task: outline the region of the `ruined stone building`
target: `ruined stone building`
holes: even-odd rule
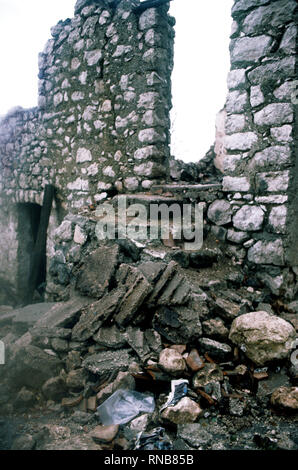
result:
[[[152,438],[156,449],[298,449],[297,421],[277,415],[276,410],[293,413],[298,411],[297,315],[298,311],[298,151],[297,41],[298,5],[296,0],[234,0],[230,49],[231,61],[226,102],[217,119],[217,140],[203,159],[188,165],[173,158],[170,151],[171,78],[175,20],[168,14],[169,3],[162,0],[77,0],[74,17],[56,25],[39,59],[39,105],[31,110],[16,109],[0,120],[0,447],[19,449],[152,449]],[[108,407],[106,400],[123,391],[136,397],[135,393],[150,393],[145,414],[130,422],[140,411],[139,404],[131,417],[122,422],[115,405]],[[142,219],[139,238],[133,230],[119,237],[123,227],[132,227],[133,210],[140,213],[156,204],[168,211],[169,233],[162,232],[159,218]],[[187,207],[197,210],[188,221],[189,229],[198,222],[201,228],[198,246],[191,246],[193,231],[178,232],[174,214]],[[113,237],[101,239],[99,228],[103,212],[111,210],[118,225]],[[24,411],[30,414],[16,417],[23,426],[14,445],[8,430],[10,418]],[[140,433],[150,431],[149,447],[140,444]],[[179,380],[179,398],[169,393]],[[157,227],[156,238],[147,238],[147,232]],[[114,228],[111,219],[106,219],[106,229]],[[124,201],[125,224],[120,210]]]
[[[52,37],[39,57],[39,92],[38,107],[29,110],[15,109],[0,121],[0,179],[1,209],[0,274],[2,299],[22,299],[26,291],[33,248],[36,240],[45,185],[55,186],[56,192],[48,230],[46,272],[40,273],[39,282],[47,283],[48,297],[59,298],[58,288],[52,281],[49,268],[60,238],[64,250],[74,252],[86,243],[88,234],[76,215],[86,214],[107,199],[123,194],[153,194],[155,189],[188,199],[187,188],[172,188],[166,185],[185,183],[195,185],[204,183],[204,171],[183,171],[170,156],[169,113],[171,106],[171,73],[173,65],[174,19],[168,15],[168,4],[153,8],[141,8],[138,0],[106,1],[79,0],[76,4],[74,18],[58,23],[51,31]],[[293,0],[236,0],[232,12],[234,19],[230,45],[231,69],[228,78],[229,91],[225,108],[224,146],[219,166],[223,173],[215,186],[192,188],[191,201],[205,201],[205,222],[209,230],[224,244],[236,260],[256,267],[259,274],[264,271],[263,280],[279,289],[295,278],[298,263],[297,236],[298,179],[297,164],[297,100],[293,83],[297,75],[297,3]],[[69,277],[74,261],[62,259],[60,263]]]

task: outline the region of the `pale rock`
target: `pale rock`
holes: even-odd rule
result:
[[[177,425],[187,423],[192,423],[196,421],[203,413],[203,411],[199,405],[193,400],[188,397],[183,397],[175,406],[171,406],[165,409],[161,414],[162,418],[173,423]]]
[[[77,150],[76,159],[77,163],[84,163],[90,161],[92,161],[92,156],[91,151],[87,149],[82,147]]]
[[[270,265],[283,266],[285,261],[284,260],[284,250],[282,240],[278,239],[274,241],[259,241],[252,246],[248,251],[248,260],[253,263],[258,264],[266,264]]]
[[[286,321],[274,315],[271,315],[264,311],[252,312],[239,316],[233,321],[229,335],[229,339],[235,344],[240,347],[247,357],[253,361],[257,366],[262,366],[271,361],[284,359],[288,357],[293,347],[293,343],[296,337],[296,332],[292,325]]]
[[[159,366],[165,371],[174,375],[179,375],[184,372],[186,368],[186,364],[184,359],[181,354],[177,351],[173,349],[168,348],[161,351],[159,358]]]
[[[261,229],[264,221],[264,211],[258,206],[249,205],[245,205],[233,216],[233,224],[235,228],[241,230],[245,232],[252,231],[257,231]]]

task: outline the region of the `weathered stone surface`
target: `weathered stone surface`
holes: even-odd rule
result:
[[[127,265],[121,265],[118,271],[117,276],[118,286],[124,286],[127,290],[126,294],[123,297],[116,316],[115,321],[118,326],[125,326],[131,323],[137,315],[140,308],[153,289],[151,285],[138,269]]]
[[[292,348],[293,342],[296,336],[295,330],[291,324],[276,316],[270,315],[266,312],[261,311],[259,312],[251,312],[240,316],[233,321],[230,332],[229,337],[232,342],[240,347],[249,359],[250,359],[256,364],[261,366],[273,360],[286,358],[289,354]]]
[[[230,321],[234,320],[239,314],[240,312],[240,306],[237,304],[233,302],[223,298],[217,298],[213,306],[213,311],[225,320]]]
[[[278,169],[283,165],[288,165],[291,160],[291,151],[290,147],[286,146],[272,146],[260,152],[257,152],[250,163],[250,168],[255,169],[261,169],[267,167],[271,167],[271,169],[273,165],[276,165]]]
[[[200,415],[203,414],[203,411],[197,403],[193,400],[188,397],[183,397],[175,406],[166,408],[161,414],[162,418],[175,424],[179,425],[186,423],[191,423],[195,422]]]
[[[244,91],[235,90],[230,92],[227,97],[226,104],[226,110],[228,114],[232,114],[243,113],[247,107],[248,103],[248,95],[246,91],[242,92]]]
[[[191,306],[163,307],[158,308],[153,319],[153,326],[155,330],[172,342],[176,344],[183,344],[197,340],[202,334],[202,328],[200,320],[200,313],[208,311],[205,302],[197,302]]]
[[[286,30],[280,45],[280,50],[286,54],[290,55],[291,54],[295,54],[296,46],[297,26],[296,28],[295,24],[290,24]]]
[[[254,118],[255,123],[259,126],[271,126],[275,125],[275,126],[293,122],[293,116],[294,118],[293,109],[293,105],[286,103],[272,103],[263,108],[262,110],[255,113]]]
[[[97,332],[104,322],[108,320],[116,311],[119,306],[122,299],[125,294],[125,289],[121,287],[115,289],[96,302],[88,306],[83,312],[78,323],[77,322],[72,331],[72,341],[84,341],[90,338]]]
[[[101,297],[106,293],[116,269],[118,263],[119,249],[118,245],[115,244],[109,247],[107,246],[99,248],[90,255],[88,257],[81,268],[77,278],[76,287],[82,294],[97,298]]]
[[[33,436],[29,434],[25,434],[25,435],[19,437],[14,440],[11,447],[11,450],[18,450],[23,451],[27,450],[32,450],[34,449],[36,445],[36,441]]]
[[[207,338],[200,338],[198,342],[199,344],[199,348],[202,353],[208,353],[214,360],[223,361],[227,360],[231,357],[232,350],[230,346],[224,343],[221,343],[217,341]]]
[[[243,177],[239,177],[225,176],[223,179],[223,191],[228,192],[247,192],[250,190],[250,186],[251,186],[248,178],[244,176]]]
[[[279,127],[275,127],[270,130],[271,135],[277,142],[282,143],[288,143],[292,142],[293,139],[292,134],[292,126],[290,125],[286,125]]]
[[[272,264],[278,266],[284,266],[284,250],[282,241],[280,239],[270,242],[263,241],[259,241],[252,246],[248,251],[248,260],[256,264]]]
[[[238,88],[244,85],[246,81],[246,69],[237,69],[229,72],[227,82],[229,90]]]
[[[209,384],[213,382],[221,382],[223,379],[223,373],[219,366],[216,364],[206,363],[203,369],[199,370],[194,376],[193,379],[193,387],[196,388],[202,388]]]
[[[113,349],[121,349],[126,344],[126,340],[123,333],[122,334],[116,326],[116,325],[111,326],[113,327],[103,327],[99,329],[97,333],[93,336],[93,339],[101,346]]]
[[[67,391],[67,386],[66,388],[65,380],[60,376],[56,376],[58,377],[54,377],[47,380],[42,387],[42,392],[46,399],[48,400],[52,400],[57,402],[62,400],[62,398],[66,395]]]
[[[265,101],[265,99],[262,91],[260,85],[256,85],[258,86],[253,86],[251,87],[250,98],[250,102],[252,107],[255,107],[260,105],[264,103]]]
[[[256,176],[256,185],[259,192],[283,192],[287,191],[289,184],[289,171],[281,171],[279,172],[258,173]]]
[[[118,425],[111,425],[109,426],[98,426],[94,429],[91,431],[90,435],[94,441],[94,442],[99,443],[107,443],[113,441],[118,433],[119,427]]]
[[[123,371],[127,370],[129,366],[131,361],[132,361],[127,350],[122,350],[118,351],[106,351],[95,354],[87,357],[83,362],[83,367],[94,374],[99,375],[106,373],[110,373],[116,370],[119,371]]]
[[[225,325],[222,319],[218,318],[212,318],[209,320],[205,321],[202,323],[203,331],[204,335],[206,335],[216,339],[222,340],[226,340],[228,337],[229,331],[227,327]]]
[[[213,442],[213,436],[207,430],[203,428],[201,424],[197,423],[192,424],[180,424],[178,427],[178,437],[184,440],[190,445],[196,448],[200,448],[203,446],[207,446]]]
[[[273,207],[270,213],[268,221],[271,229],[276,233],[285,233],[286,231],[287,209],[287,207],[283,205],[284,206],[277,206]]]
[[[40,303],[38,304],[28,305],[20,309],[14,311],[14,318],[12,322],[15,330],[19,334],[23,334],[36,324],[39,319],[45,314],[50,311],[55,304],[53,303]]]
[[[254,62],[260,59],[265,56],[270,52],[272,44],[272,38],[268,36],[262,35],[263,36],[251,37],[245,37],[232,40],[231,47],[231,59],[233,63],[242,62]]]
[[[259,206],[245,205],[233,216],[233,224],[235,228],[244,231],[257,231],[261,229],[263,225],[265,213]]]
[[[232,229],[229,229],[227,233],[227,240],[228,240],[234,243],[241,244],[248,240],[250,238],[250,234],[246,233],[248,232],[236,231]]]
[[[150,349],[146,341],[145,337],[145,333],[138,328],[128,327],[123,335],[130,347],[136,352],[140,359],[144,361],[146,359],[150,356]]]
[[[218,261],[218,251],[209,249],[202,249],[201,251],[195,252],[190,253],[189,260],[190,266],[198,269],[203,268],[211,267],[212,265]],[[216,215],[222,219],[223,219],[223,215],[217,213],[213,215],[216,217]]]
[[[298,387],[293,387],[289,388],[285,387],[281,387],[277,389],[273,392],[273,393],[270,400],[272,405],[281,409],[291,411],[297,411],[298,409]]]
[[[83,389],[87,378],[86,370],[82,368],[78,368],[71,371],[67,374],[66,379],[66,387],[71,390],[75,391],[79,391]]]
[[[209,206],[208,213],[208,218],[217,225],[221,226],[227,224],[232,221],[231,220],[232,216],[232,212],[230,203],[224,200],[216,200]]]
[[[180,353],[174,349],[167,348],[167,349],[162,350],[159,356],[159,366],[167,372],[173,375],[180,375],[186,368],[186,364],[184,359]]]
[[[292,57],[288,57],[268,64],[261,65],[250,72],[248,72],[248,78],[251,84],[255,85],[259,85],[262,81],[264,77],[270,76],[271,80],[275,80],[277,81],[283,79],[288,79],[295,76],[295,59]]]
[[[273,2],[268,5],[258,8],[252,11],[245,19],[243,25],[243,32],[246,34],[255,34],[263,31],[267,29],[269,23],[271,28],[276,28],[281,26],[279,25],[285,24],[292,20],[293,14],[296,7],[296,2],[292,0],[278,0],[280,1]]]
[[[53,307],[40,318],[35,325],[36,328],[67,328],[65,329],[72,328],[79,318],[82,312],[84,307],[91,303],[91,300],[83,298],[73,297],[70,301],[66,302],[60,302],[53,304]]]
[[[9,365],[9,374],[10,382],[12,387],[20,388],[24,386],[37,390],[50,378],[57,376],[62,368],[62,363],[58,357],[52,354],[50,354],[34,346],[29,345],[18,350],[13,360]]]
[[[186,360],[187,365],[193,372],[197,372],[199,370],[204,367],[204,362],[203,360],[196,349],[192,349],[188,356]]]

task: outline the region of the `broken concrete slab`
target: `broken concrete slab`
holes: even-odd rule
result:
[[[25,333],[39,321],[43,316],[45,314],[51,310],[55,303],[40,303],[36,304],[28,305],[22,308],[18,309],[14,311],[14,318],[12,321],[13,326],[16,333],[21,335]]]
[[[102,375],[106,373],[111,373],[117,371],[126,371],[129,367],[132,360],[127,350],[121,350],[117,351],[106,351],[95,354],[89,356],[84,360],[82,364],[85,369],[97,375]]]
[[[78,322],[75,325],[72,331],[72,341],[78,341],[80,342],[85,341],[93,336],[99,329],[117,310],[125,294],[125,290],[123,287],[119,287],[108,293],[98,301],[87,306],[83,311]]]
[[[76,288],[84,295],[99,299],[106,293],[117,268],[120,249],[118,245],[115,244],[111,246],[102,246],[100,247],[88,256],[81,267],[76,280]]]
[[[91,299],[84,298],[80,297],[74,297],[67,302],[62,302],[54,303],[52,307],[36,322],[35,327],[60,328],[72,328],[78,320],[84,308],[92,302]]]
[[[125,327],[133,321],[139,312],[138,311],[146,299],[152,291],[152,286],[138,269],[127,265],[121,265],[118,271],[117,276],[118,286],[125,286],[127,291],[122,300],[115,318],[116,324],[120,327]]]
[[[157,310],[153,318],[153,325],[154,329],[168,340],[176,344],[185,344],[197,341],[202,334],[202,327],[199,316],[201,308],[206,306],[203,301],[203,305],[199,302],[197,302],[190,306],[182,306],[160,307]]]
[[[125,346],[127,342],[123,333],[120,332],[116,325],[112,325],[111,327],[103,327],[99,328],[98,332],[93,336],[94,341],[101,346],[108,348],[115,349],[120,349]]]
[[[38,391],[47,380],[53,377],[58,376],[63,366],[63,364],[59,358],[54,353],[49,351],[47,352],[29,344],[28,346],[21,348],[17,351],[13,360],[9,364],[9,371],[8,376],[12,388],[20,388],[24,386]]]

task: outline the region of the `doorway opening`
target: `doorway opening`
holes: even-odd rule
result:
[[[28,293],[32,286],[29,286],[29,281],[33,263],[34,250],[37,238],[41,214],[41,206],[34,203],[22,203],[18,205],[18,264],[17,287],[18,295],[20,303],[26,304]],[[43,302],[46,278],[46,249],[42,255],[40,266],[34,287],[34,300],[37,302]]]

